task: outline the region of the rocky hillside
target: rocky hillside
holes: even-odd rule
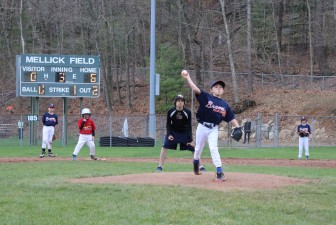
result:
[[[241,103],[237,105],[244,105],[245,101],[253,102],[252,106],[248,107],[243,107],[243,111],[237,115],[240,117],[253,116],[260,112],[264,115],[273,115],[278,112],[281,115],[295,115],[318,116],[336,116],[336,92],[332,90],[328,91],[314,90],[285,90],[273,88],[259,88],[254,91],[253,95],[249,96],[241,91],[240,96]],[[135,90],[134,98],[132,104],[132,108],[125,107],[125,98],[120,105],[116,100],[114,103],[113,110],[113,114],[118,115],[144,115],[149,113],[149,94],[147,86],[138,86]],[[7,106],[13,106],[12,113],[23,113],[25,114],[30,112],[30,106],[31,102],[30,98],[17,98],[10,99],[6,104],[2,105],[0,113],[4,114],[8,113]],[[99,114],[108,114],[108,111],[102,95],[98,98],[83,98],[83,106],[91,108],[94,113]],[[40,98],[40,113],[45,110],[48,103],[52,102],[59,106],[61,112],[63,109],[63,103],[62,99],[44,98]],[[68,99],[69,114],[75,114],[79,113],[80,103],[79,99]],[[235,105],[233,99],[232,90],[226,90],[223,98],[234,108]],[[187,99],[187,106],[190,107],[190,99]]]
[[[265,131],[265,140],[271,141],[271,137],[274,124],[273,121],[275,113],[279,113],[279,136],[281,140],[288,141],[295,143],[297,136],[295,133],[295,128],[299,122],[299,117],[304,115],[308,117],[308,122],[311,123],[312,116],[315,118],[314,127],[316,142],[331,143],[335,140],[336,132],[336,91],[306,90],[285,90],[273,88],[259,88],[254,91],[253,95],[249,96],[245,93],[240,93],[241,102],[236,105],[233,101],[232,90],[226,89],[224,97],[233,108],[243,109],[241,113],[236,113],[239,122],[244,122],[246,118],[251,118],[255,123],[258,113],[261,113],[263,128]],[[114,119],[117,116],[136,116],[148,115],[149,109],[149,95],[147,86],[138,86],[135,91],[132,108],[125,107],[125,97],[122,104],[115,101],[113,108]],[[5,120],[7,114],[21,114],[25,115],[31,113],[30,104],[30,98],[14,98],[5,105],[1,105],[1,120]],[[108,116],[108,111],[102,96],[98,98],[83,99],[83,107],[89,107],[95,115]],[[57,107],[57,113],[61,116],[63,109],[63,103],[62,99],[40,98],[39,101],[41,115],[46,109],[48,103],[53,102]],[[80,103],[79,99],[68,99],[68,114],[76,116],[80,114]],[[226,136],[225,125],[223,125],[223,140]],[[190,97],[187,97],[187,107],[190,107]],[[250,107],[246,107],[246,102],[254,103]],[[12,106],[12,109],[8,110],[8,106]],[[197,103],[195,103],[195,112],[197,107]],[[101,127],[105,124],[100,124]],[[116,126],[121,128],[121,125]]]

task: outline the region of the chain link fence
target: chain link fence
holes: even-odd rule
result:
[[[252,125],[251,141],[249,145],[233,141],[230,137],[230,133],[231,129],[230,124],[222,123],[220,127],[220,132],[219,145],[231,147],[270,147],[293,146],[298,145],[298,136],[296,133],[296,127],[300,121],[300,115],[265,115],[260,114],[247,116],[251,119]],[[7,145],[31,145],[36,146],[41,144],[42,125],[41,120],[42,115],[16,114],[11,112],[7,114],[0,114],[0,146]],[[253,74],[253,86],[260,88],[274,88],[312,90],[326,90],[331,91],[336,89],[336,76],[283,75],[275,74]],[[91,115],[97,125],[97,138],[109,136],[124,137],[123,126],[125,119],[127,119],[128,125],[128,137],[149,137],[149,115],[125,116],[113,115]],[[313,133],[310,138],[310,146],[326,146],[335,145],[335,138],[336,130],[335,123],[336,117],[318,116],[308,117],[308,121],[312,128]],[[78,130],[77,125],[78,115],[68,115],[66,124],[63,115],[59,114],[59,124],[56,128],[56,135],[63,145],[70,143],[76,142],[78,137]],[[213,71],[201,71],[203,84],[199,84],[200,88],[207,87],[212,80],[219,79],[225,80],[227,88],[232,89],[232,74],[227,72]],[[166,119],[166,115],[156,115],[156,141],[162,142],[165,134]],[[148,69],[140,69],[135,71],[133,80],[140,84],[144,84],[148,83]],[[249,85],[246,73],[237,73],[237,82],[240,92],[247,90]],[[15,98],[15,92],[7,91],[0,91],[0,104],[4,107],[11,99]],[[242,127],[247,118],[241,118],[238,113],[237,118]],[[194,135],[197,125],[196,120],[194,118],[193,125]],[[192,106],[195,103],[190,90],[190,97]],[[195,76],[192,70],[190,75]]]
[[[298,146],[298,137],[296,130],[300,122],[301,115],[263,115],[260,113],[257,115],[249,116],[245,118],[241,118],[237,114],[237,118],[243,127],[248,118],[251,120],[251,130],[250,143],[237,142],[230,138],[231,125],[224,122],[220,125],[219,142],[219,147],[251,147],[251,148]],[[1,146],[7,145],[30,146],[40,146],[42,137],[42,123],[41,121],[42,115],[31,115],[3,114],[0,120],[0,134]],[[93,115],[92,118],[95,122],[97,127],[96,136],[96,144],[98,147],[98,139],[102,137],[125,137],[125,129],[124,125],[126,118],[128,126],[127,133],[128,137],[141,138],[145,138],[149,136],[148,132],[149,128],[149,115],[129,116],[101,115],[97,116]],[[312,117],[307,117],[308,123],[311,127],[312,133],[310,137],[310,146],[331,146],[336,145],[336,116],[314,116]],[[76,143],[78,136],[78,130],[77,125],[78,115],[67,115],[67,128],[65,125],[63,115],[59,115],[59,123],[55,129],[58,140],[64,145],[71,143]],[[156,141],[162,144],[166,129],[166,115],[156,115]],[[197,125],[197,121],[193,120],[193,133],[195,136],[195,132]]]

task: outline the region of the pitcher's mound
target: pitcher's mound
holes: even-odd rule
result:
[[[190,172],[164,172],[160,173],[155,173],[135,174],[101,177],[96,177],[76,179],[72,179],[69,181],[76,183],[104,183],[127,184],[163,185],[192,187],[206,189],[223,191],[242,190],[250,190],[269,189],[292,185],[299,185],[311,182],[316,184],[317,180],[300,179],[281,176],[270,175],[250,173],[243,173],[229,172],[225,173],[226,179],[224,182],[215,182],[215,173],[207,172],[201,175],[195,175]]]

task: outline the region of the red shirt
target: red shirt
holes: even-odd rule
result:
[[[95,129],[96,131],[96,126],[94,122],[91,118],[88,118],[84,125],[82,129],[80,129],[83,121],[84,118],[82,118],[78,120],[78,127],[80,130],[79,131],[80,134],[92,134]]]

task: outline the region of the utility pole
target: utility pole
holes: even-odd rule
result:
[[[150,137],[156,140],[156,124],[155,105],[155,69],[156,65],[155,56],[155,14],[156,14],[155,10],[156,6],[156,2],[155,0],[151,0],[151,22],[150,43],[150,105],[149,126],[149,137]]]

